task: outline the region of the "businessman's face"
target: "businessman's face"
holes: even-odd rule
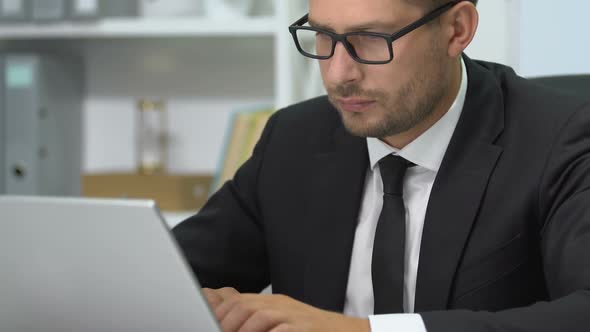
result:
[[[338,42],[332,58],[320,61],[321,74],[331,101],[339,111],[346,127],[353,134],[358,136],[383,138],[405,132],[416,126],[429,116],[448,92],[451,78],[451,60],[447,55],[445,46],[440,41],[441,26],[436,20],[404,36],[393,43],[394,58],[391,63],[380,65],[371,65],[358,63],[349,55],[342,44]],[[420,18],[432,9],[431,1],[383,0],[310,0],[310,24],[327,28],[338,33],[353,31],[371,31],[391,34]]]

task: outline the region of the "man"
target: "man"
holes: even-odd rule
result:
[[[473,1],[411,0],[310,0],[310,13],[290,28],[301,54],[318,59],[328,95],[280,110],[271,118],[253,154],[230,182],[214,195],[200,213],[177,227],[174,233],[205,290],[224,331],[588,331],[590,323],[590,103],[565,96],[530,83],[503,65],[473,61],[462,54],[475,34],[479,17]],[[270,284],[277,295],[252,295]],[[310,37],[315,48],[307,47]]]

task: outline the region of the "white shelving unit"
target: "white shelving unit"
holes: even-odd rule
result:
[[[232,21],[230,26],[227,21],[222,19],[210,19],[203,17],[182,17],[180,18],[138,18],[116,19],[105,19],[95,22],[68,22],[49,24],[21,24],[5,25],[0,28],[0,40],[23,40],[89,38],[101,38],[105,39],[116,38],[150,38],[177,37],[250,36],[274,36],[277,32],[277,23],[275,17],[240,18]]]
[[[136,102],[141,98],[163,99],[167,102],[169,117],[169,129],[172,135],[168,159],[169,170],[174,173],[213,173],[217,167],[231,114],[236,110],[269,107],[282,107],[305,98],[302,87],[308,85],[310,77],[300,76],[307,71],[292,42],[287,26],[304,13],[307,0],[287,1],[273,0],[274,14],[270,15],[225,19],[213,19],[205,17],[167,17],[105,18],[94,22],[22,23],[0,25],[0,48],[5,51],[34,51],[68,53],[80,56],[84,59],[86,96],[84,108],[85,155],[83,165],[85,173],[96,173],[111,171],[134,171],[136,166],[135,151]]]

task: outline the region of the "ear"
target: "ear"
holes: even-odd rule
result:
[[[451,57],[459,57],[462,53],[472,41],[477,30],[479,20],[479,16],[475,5],[469,1],[462,1],[453,7],[442,19],[442,24],[444,28],[445,37],[448,41],[448,55]]]

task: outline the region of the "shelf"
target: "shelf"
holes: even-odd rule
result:
[[[120,19],[105,19],[95,22],[74,22],[42,23],[36,24],[32,23],[8,24],[0,26],[0,40],[62,39],[89,38],[120,38],[187,37],[228,36],[274,36],[277,29],[276,20],[272,17],[246,18],[226,20],[212,19],[198,17],[186,18],[142,18]]]

